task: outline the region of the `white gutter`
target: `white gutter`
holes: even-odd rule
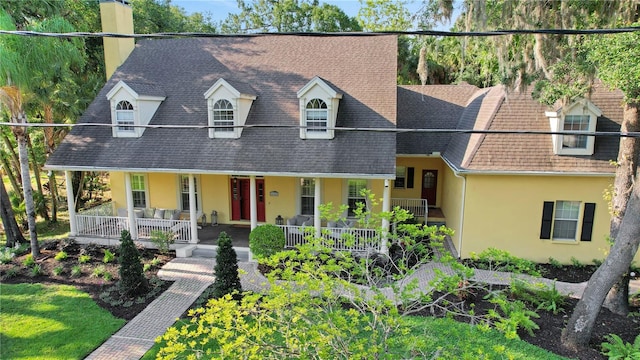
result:
[[[395,174],[371,174],[349,173],[311,173],[289,172],[262,172],[240,171],[227,170],[223,171],[211,171],[199,169],[180,169],[158,168],[105,168],[89,166],[71,166],[71,167],[55,165],[56,166],[45,165],[43,169],[54,171],[107,171],[126,172],[149,173],[171,173],[188,174],[211,175],[251,176],[269,176],[292,177],[327,178],[338,178],[351,179],[355,178],[362,179],[384,179],[395,178]]]
[[[466,177],[461,175],[457,172],[454,171],[454,175],[459,178],[463,179],[462,194],[462,200],[460,214],[459,236],[458,249],[458,258],[461,258],[462,248],[463,231],[464,219],[465,208],[466,198]]]

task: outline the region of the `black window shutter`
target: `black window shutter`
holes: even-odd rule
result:
[[[414,167],[408,167],[407,170],[407,188],[414,188]]]
[[[591,241],[592,235],[594,217],[595,209],[595,203],[585,203],[583,220],[581,236],[580,241]]]
[[[540,235],[540,239],[551,239],[551,231],[552,227],[553,215],[554,202],[545,201],[544,203],[542,215],[542,221]]]

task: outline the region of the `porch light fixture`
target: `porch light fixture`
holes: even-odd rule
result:
[[[278,215],[275,220],[276,225],[284,225],[284,218],[280,215]]]

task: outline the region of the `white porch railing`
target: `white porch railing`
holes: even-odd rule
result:
[[[128,217],[105,216],[87,215],[76,215],[77,229],[79,236],[92,236],[110,238],[119,238],[122,230],[129,230],[129,221]],[[191,226],[189,220],[176,220],[154,219],[138,218],[136,221],[139,239],[150,239],[153,231],[160,231],[173,233],[175,237],[175,242],[189,242],[192,238]]]
[[[381,240],[377,231],[373,229],[349,228],[331,228],[323,227],[321,230],[321,237],[324,241],[323,245],[338,251],[369,252],[375,251],[379,252],[381,248]],[[285,247],[290,248],[307,243],[307,236],[313,236],[315,229],[312,227],[307,227],[288,225],[277,225],[284,230],[286,240]]]
[[[414,215],[414,218],[418,219],[423,218],[426,225],[428,216],[428,204],[426,199],[413,199],[395,198],[391,198],[391,204],[392,208],[397,206],[410,212]]]

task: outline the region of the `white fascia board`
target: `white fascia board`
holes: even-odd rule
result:
[[[229,91],[236,97],[240,97],[241,93],[231,85],[225,80],[223,78],[219,78],[204,94],[205,99],[209,99],[220,87],[224,87]]]
[[[323,89],[324,92],[332,98],[337,99],[342,99],[342,94],[337,92],[319,77],[317,75],[297,92],[297,98],[301,98],[310,90],[316,85]]]
[[[124,81],[120,80],[106,95],[106,99],[110,100],[122,89],[123,89],[129,93],[134,99],[138,100],[139,98],[139,94],[126,84]]]

